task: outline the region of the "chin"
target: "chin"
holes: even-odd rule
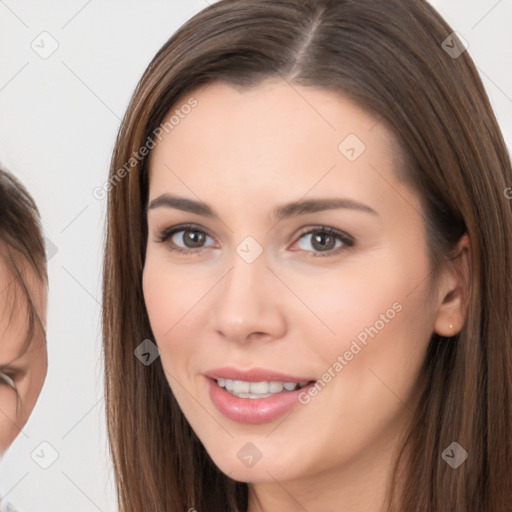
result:
[[[217,456],[211,457],[213,462],[222,473],[234,480],[240,482],[260,483],[291,480],[300,477],[298,470],[297,464],[292,464],[284,458],[280,460],[273,455],[265,457],[262,453],[258,459],[256,449],[248,442],[243,448],[233,453],[233,456],[227,456],[226,452]]]

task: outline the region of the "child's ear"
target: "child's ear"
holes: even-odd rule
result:
[[[438,283],[439,297],[437,309],[437,313],[434,326],[434,331],[441,336],[446,337],[454,336],[460,332],[466,320],[471,267],[470,254],[470,243],[469,238],[466,233],[460,239],[455,250],[454,256],[444,272]]]

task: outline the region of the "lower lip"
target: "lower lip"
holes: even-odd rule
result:
[[[259,398],[253,399],[236,397],[218,385],[217,381],[207,377],[210,397],[213,403],[222,414],[231,420],[241,423],[257,425],[266,423],[277,419],[289,411],[299,403],[298,398],[299,394],[307,391],[314,383],[293,391],[282,392],[266,398]]]

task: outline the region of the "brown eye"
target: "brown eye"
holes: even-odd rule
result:
[[[323,227],[310,230],[302,234],[297,243],[298,248],[307,252],[318,253],[326,253],[325,256],[336,254],[341,250],[350,247],[354,246],[354,240],[348,235],[341,231],[328,227]]]
[[[205,233],[198,231],[187,230],[183,230],[177,233],[177,234],[181,233],[183,234],[177,238],[188,248],[195,248],[202,247],[206,238]],[[172,237],[176,237],[176,234]]]
[[[321,232],[316,232],[318,233],[313,234],[311,239],[311,243],[315,250],[322,251],[326,251],[334,249],[336,245],[336,238],[329,234]]]
[[[193,225],[183,225],[170,228],[161,233],[158,237],[158,242],[165,243],[170,250],[187,254],[198,252],[201,249],[214,246],[215,244],[214,240],[203,230]]]

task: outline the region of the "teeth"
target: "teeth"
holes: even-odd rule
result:
[[[269,382],[268,385],[268,391],[272,393],[278,393],[283,391],[283,388],[286,388],[288,390],[294,390],[296,386],[296,384],[291,382],[287,383],[277,382]]]
[[[264,398],[279,393],[283,392],[283,390],[292,391],[305,385],[308,383],[283,382],[273,381],[251,382],[218,378],[217,381],[219,386],[224,388],[232,394],[241,398]]]
[[[233,381],[233,391],[237,393],[249,393],[251,390],[251,383],[242,381]]]
[[[253,393],[265,394],[269,392],[269,383],[265,382],[258,382],[254,383],[250,383],[250,392]],[[239,391],[239,390],[235,385],[235,391]],[[249,386],[249,383],[245,383],[248,384]]]

